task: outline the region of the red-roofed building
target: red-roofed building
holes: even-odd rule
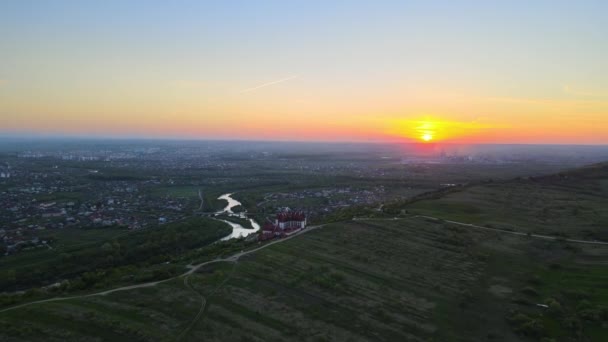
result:
[[[260,238],[262,240],[270,239],[278,236],[283,237],[288,236],[300,231],[305,228],[307,223],[306,216],[303,212],[284,211],[277,214],[274,223],[269,222],[264,225]]]
[[[306,215],[302,212],[293,212],[290,211],[286,212],[282,212],[277,214],[275,221],[275,225],[282,229],[295,228],[299,228],[301,229],[305,227],[306,223]]]

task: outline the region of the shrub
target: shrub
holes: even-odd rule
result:
[[[580,335],[580,334],[582,330],[582,324],[578,318],[574,317],[569,317],[565,319],[564,319],[562,323],[562,326],[568,330],[574,335]]]
[[[529,300],[523,297],[516,297],[512,299],[512,302],[518,304],[527,306],[532,304]]]
[[[542,322],[538,319],[529,316],[520,312],[513,312],[511,316],[508,319],[509,323],[513,326],[516,333],[526,336],[540,338],[546,335],[545,328]]]
[[[537,290],[532,287],[528,286],[526,287],[525,287],[520,291],[524,294],[530,296],[538,296],[539,294]]]
[[[547,298],[549,299],[545,300],[545,303],[548,307],[548,313],[554,316],[560,316],[562,313],[562,307],[561,305],[556,299],[552,298]]]
[[[565,289],[561,291],[562,295],[569,299],[580,300],[586,299],[590,297],[589,296],[588,294],[580,290],[572,289]]]
[[[535,285],[539,285],[542,284],[542,280],[540,276],[536,275],[533,275],[528,279],[528,283]]]

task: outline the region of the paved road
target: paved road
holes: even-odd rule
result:
[[[240,257],[256,252],[275,244],[284,242],[302,234],[315,230],[324,226],[325,225],[320,225],[316,226],[310,226],[303,230],[285,238],[266,243],[259,247],[254,249],[237,253],[227,258],[220,258],[195,265],[186,266],[190,269],[183,274],[170,278],[158,281],[151,282],[134,285],[126,286],[99,292],[83,295],[64,297],[58,297],[26,303],[0,310],[0,313],[16,309],[35,304],[82,298],[107,295],[115,292],[155,286],[161,283],[182,277],[187,277],[202,267],[209,264],[221,262],[237,262]]]

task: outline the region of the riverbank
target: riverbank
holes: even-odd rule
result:
[[[239,224],[242,227],[246,229],[254,229],[254,228],[251,222],[247,219],[241,217],[228,215],[224,214],[222,214],[214,216],[214,218],[225,221],[229,221],[233,223]]]
[[[260,225],[254,220],[250,218],[247,218],[246,211],[236,213],[232,210],[237,207],[243,208],[241,202],[238,201],[231,197],[232,193],[227,193],[218,197],[218,200],[224,200],[227,202],[227,206],[215,214],[215,218],[230,225],[232,228],[232,233],[229,235],[221,239],[221,241],[225,241],[236,238],[242,238],[258,232],[260,229]],[[243,225],[243,221],[250,223]]]

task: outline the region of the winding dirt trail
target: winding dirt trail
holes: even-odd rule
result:
[[[215,295],[231,278],[235,270],[236,262],[235,262],[230,273],[206,298],[200,293],[195,290],[188,282],[190,275],[184,276],[184,285],[188,287],[191,291],[197,294],[201,299],[201,304],[197,313],[191,322],[179,333],[175,339],[175,341],[179,341],[187,337],[190,332],[195,325],[203,318],[205,313],[208,309],[207,304],[209,299]]]
[[[59,297],[41,300],[25,303],[0,310],[0,313],[2,313],[32,305],[58,301],[60,301],[106,295],[116,292],[156,286],[161,283],[167,282],[179,278],[186,278],[184,281],[186,285],[187,283],[187,277],[202,267],[213,263],[224,262],[238,262],[239,258],[246,255],[251,254],[275,244],[287,241],[295,237],[325,226],[326,225],[319,225],[315,226],[311,226],[290,236],[277,240],[272,241],[257,248],[246,251],[242,251],[227,258],[220,258],[194,265],[188,265],[189,270],[186,272],[180,275],[162,280],[156,281],[133,285],[125,286],[99,292],[89,294],[65,297]]]
[[[573,239],[570,239],[553,236],[537,234],[530,234],[518,231],[514,231],[495,228],[486,227],[473,224],[443,219],[440,218],[422,215],[414,215],[416,216],[401,218],[397,217],[391,218],[353,218],[353,221],[367,221],[378,220],[380,221],[384,220],[388,221],[403,220],[411,218],[425,218],[434,220],[441,221],[466,227],[486,230],[509,234],[528,237],[549,240],[556,240],[575,243],[598,245],[608,245],[608,242]]]
[[[194,326],[198,321],[204,311],[206,306],[207,300],[202,294],[195,290],[189,282],[190,275],[184,276],[184,286],[189,289],[193,292],[201,299],[201,303],[199,309],[199,310],[193,319],[177,336],[175,340],[178,341],[184,338]]]
[[[446,222],[462,226],[494,231],[499,232],[516,235],[529,237],[548,240],[557,240],[569,242],[574,243],[589,244],[596,245],[608,245],[608,242],[596,241],[574,239],[570,239],[553,236],[537,234],[530,234],[522,232],[499,229],[481,226],[473,224],[454,221],[448,220],[443,220]],[[434,217],[426,216],[418,216],[420,217],[434,219],[439,219]]]
[[[237,262],[241,257],[258,251],[278,243],[282,243],[298,236],[322,227],[327,224],[311,226],[299,232],[285,238],[269,242],[257,248],[246,251],[242,251],[226,258],[220,258],[195,265],[186,266],[190,269],[183,274],[163,280],[121,287],[94,293],[83,295],[64,297],[59,297],[30,302],[7,308],[0,310],[1,313],[36,304],[98,296],[104,296],[116,292],[156,286],[161,283],[167,282],[174,279],[184,277],[185,284],[189,285],[187,282],[187,277],[195,272],[202,267],[213,263],[224,262]],[[435,217],[421,215],[417,215],[412,217],[424,218],[436,220],[442,220],[449,223],[471,228],[480,229],[521,236],[549,240],[557,240],[575,243],[598,245],[608,245],[608,242],[573,239],[569,239],[552,236],[536,234],[530,234],[522,232],[486,227],[473,224],[443,219]],[[353,218],[352,221],[370,221],[374,220],[379,221],[386,220],[391,221],[407,219],[409,218],[396,218]],[[202,306],[204,310],[204,303]]]

